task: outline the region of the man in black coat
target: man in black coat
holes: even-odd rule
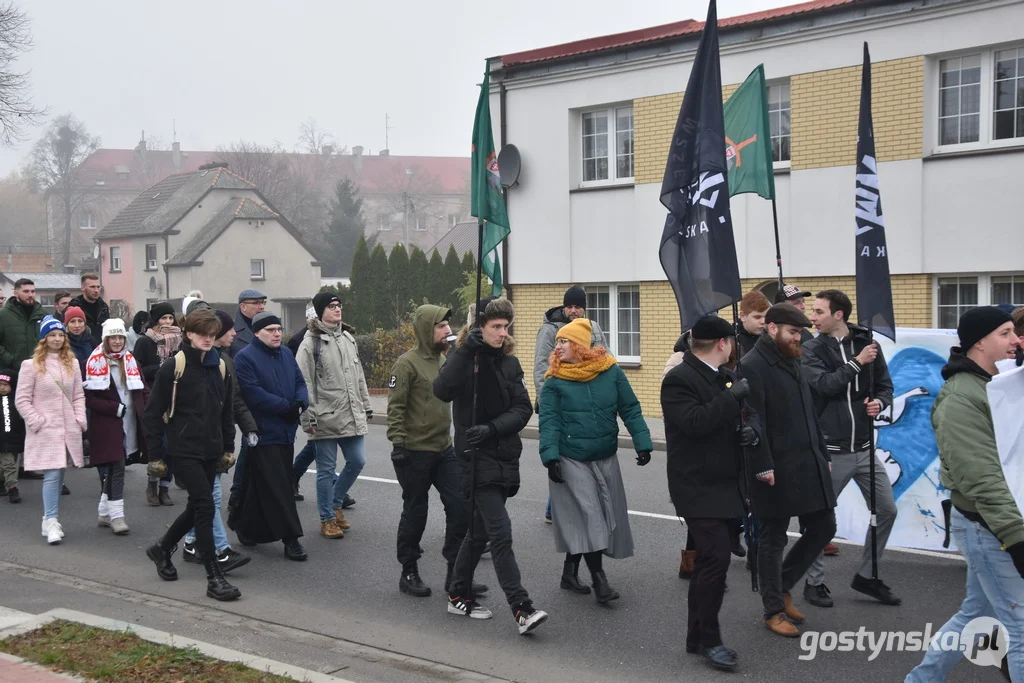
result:
[[[757,436],[753,429],[740,423],[742,401],[749,391],[747,379],[738,381],[720,367],[729,361],[735,342],[735,330],[727,320],[711,315],[700,319],[692,329],[692,340],[682,362],[668,373],[662,382],[661,399],[666,429],[669,492],[677,514],[685,519],[696,554],[694,569],[690,579],[686,646],[687,652],[701,652],[716,668],[733,669],[736,665],[736,653],[722,644],[718,618],[724,594],[736,519],[744,516],[742,446],[756,444]]]
[[[750,383],[750,422],[759,436],[759,444],[750,450],[751,496],[754,512],[760,523],[758,570],[766,626],[778,635],[799,637],[799,630],[792,624],[804,622],[804,617],[792,603],[790,591],[834,535],[836,526],[834,511],[836,501],[829,470],[829,457],[809,385],[801,370],[801,333],[811,322],[791,304],[776,304],[766,314],[766,329],[753,349],[741,362],[742,374]],[[805,530],[783,559],[790,519],[797,516]]]
[[[87,325],[90,330],[91,337],[95,340],[102,339],[102,325],[110,316],[109,305],[102,299],[100,279],[97,273],[87,272],[82,275],[80,280],[82,293],[71,300],[70,306],[76,306],[82,309],[86,316]]]
[[[869,506],[872,486],[875,491],[877,527],[877,558],[879,562],[897,516],[897,508],[891,483],[883,465],[871,451],[871,436],[875,418],[893,403],[893,386],[884,356],[870,337],[867,329],[848,322],[853,307],[849,297],[840,290],[831,289],[819,292],[813,304],[811,319],[819,335],[803,345],[802,367],[815,399],[819,419],[832,460],[831,479],[837,497],[851,480],[855,480]],[[853,589],[888,605],[899,605],[901,601],[880,578],[873,578],[872,563],[871,530],[869,526],[858,569],[850,585]],[[804,590],[805,600],[819,607],[831,607],[833,603],[824,581],[824,560],[819,556],[808,572]],[[871,458],[876,458],[873,482],[871,475]],[[872,380],[875,392],[868,394]]]
[[[520,432],[527,424],[533,411],[520,363],[513,354],[514,342],[507,332],[515,314],[511,301],[487,297],[479,302],[472,329],[464,329],[434,382],[434,394],[444,402],[454,402],[455,451],[461,465],[463,486],[474,510],[471,531],[464,539],[456,559],[449,591],[448,613],[480,619],[491,618],[490,610],[476,603],[473,591],[473,575],[488,540],[497,577],[511,607],[521,635],[530,632],[546,620],[548,614],[534,608],[526,589],[522,586],[519,568],[512,550],[511,524],[505,505],[507,498],[515,496],[519,488],[519,460],[522,450]],[[474,361],[479,364],[474,421]]]

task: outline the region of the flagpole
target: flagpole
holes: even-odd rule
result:
[[[869,474],[871,491],[870,496],[870,517],[871,547],[872,580],[878,580],[877,541],[876,477],[875,435],[874,418],[869,416],[870,423],[869,428],[869,453],[870,463]],[[875,374],[873,364],[868,364],[868,370],[869,374],[868,401],[874,401],[875,385]],[[874,344],[873,335],[873,320],[869,324],[869,344]]]
[[[774,233],[776,252],[776,256],[778,271],[778,291],[781,292],[784,284],[782,260],[781,251],[779,229],[779,224],[777,214],[777,205],[774,193],[771,200],[773,216]]]
[[[478,237],[475,298],[473,305],[474,318],[469,324],[471,330],[474,325],[478,325],[482,311],[478,309],[481,296],[482,255],[484,224],[483,218],[478,218]],[[468,446],[470,465],[470,478],[471,484],[469,498],[469,519],[466,537],[471,547],[474,539],[473,531],[475,524],[476,446]],[[478,350],[474,350],[473,373],[473,382],[470,426],[476,426],[477,416],[479,365],[479,355]],[[472,587],[468,586],[466,591],[471,591]]]

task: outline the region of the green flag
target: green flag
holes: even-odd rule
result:
[[[773,199],[775,195],[773,164],[767,103],[767,89],[762,65],[758,65],[724,105],[724,115],[727,149],[728,180],[730,196],[743,193],[755,193],[766,199]]]
[[[483,225],[482,270],[493,282],[492,296],[500,296],[502,288],[502,277],[500,263],[497,257],[497,246],[510,234],[510,227],[499,178],[496,152],[494,148],[489,105],[489,72],[485,71],[475,116],[472,149],[471,215],[476,216]]]

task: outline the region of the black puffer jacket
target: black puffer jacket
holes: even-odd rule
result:
[[[162,364],[157,375],[144,416],[145,435],[150,460],[163,460],[165,450],[163,439],[166,434],[166,448],[175,458],[183,457],[207,460],[218,458],[225,452],[234,452],[234,428],[233,401],[235,376],[225,370],[225,378],[221,379],[220,358],[216,349],[207,352],[204,359],[190,344],[183,344],[181,350],[185,353],[186,363],[183,374],[178,381],[174,414],[165,425],[162,415],[169,410],[174,382],[175,360],[173,356]]]
[[[855,325],[849,325],[850,335],[842,340],[822,334],[803,345],[802,369],[813,393],[820,425],[831,453],[853,453],[869,449],[873,419],[868,416],[864,402],[869,393],[870,373],[874,372],[874,398],[881,402],[883,410],[893,403],[893,385],[882,353],[866,368],[854,359],[869,343],[868,329]]]
[[[519,460],[522,450],[521,430],[526,426],[533,412],[521,365],[513,353],[515,341],[508,336],[502,349],[484,348],[480,350],[480,366],[477,418],[475,424],[490,424],[496,434],[474,449],[465,442],[464,434],[472,424],[473,373],[474,353],[464,345],[467,332],[464,328],[459,336],[456,349],[449,354],[434,383],[434,394],[443,401],[454,402],[455,449],[462,466],[464,490],[470,491],[470,456],[476,456],[476,488],[495,485],[505,487],[510,498],[520,489]]]
[[[748,448],[751,495],[754,512],[758,518],[783,518],[816,512],[836,505],[829,467],[830,458],[818,422],[811,390],[801,371],[800,360],[784,357],[776,342],[764,332],[755,346],[740,362],[741,376],[749,380],[750,388],[748,422],[760,436],[759,446]],[[774,471],[774,486],[752,478],[758,473]]]

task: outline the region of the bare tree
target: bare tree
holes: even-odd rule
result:
[[[16,249],[20,247],[46,247],[46,213],[43,198],[31,178],[17,172],[13,172],[0,181],[0,244],[9,245]]]
[[[30,157],[30,168],[35,180],[48,196],[56,198],[59,212],[64,224],[63,245],[61,252],[61,266],[70,263],[72,234],[72,217],[88,200],[88,194],[83,191],[83,185],[79,176],[79,170],[83,162],[95,151],[99,144],[99,138],[90,136],[85,124],[69,113],[52,120],[42,138],[34,144]]]
[[[14,70],[14,64],[20,55],[32,47],[29,18],[24,13],[17,9],[12,0],[0,3],[0,142],[5,146],[11,146],[15,143],[25,139],[25,130],[38,124],[47,111],[34,106],[29,96],[29,73]]]
[[[282,190],[287,185],[291,172],[286,154],[279,144],[267,145],[249,141],[241,140],[224,147],[217,147],[219,158],[228,163],[229,170],[253,183],[280,210],[284,208],[277,203],[288,194]]]

